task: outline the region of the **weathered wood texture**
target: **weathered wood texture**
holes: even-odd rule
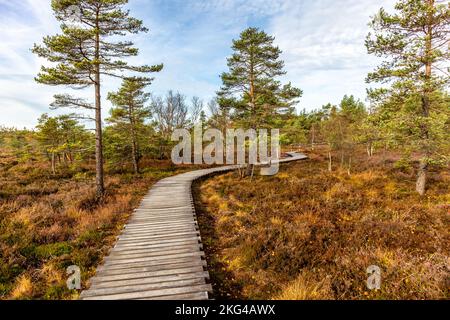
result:
[[[144,198],[139,208],[135,210],[120,236],[116,244],[104,261],[102,266],[98,267],[96,275],[90,281],[90,288],[82,292],[80,298],[84,300],[148,299],[165,300],[172,299],[177,300],[181,299],[196,300],[208,299],[208,295],[213,289],[208,282],[209,276],[206,266],[201,238],[196,218],[191,189],[192,181],[214,173],[229,171],[237,169],[237,165],[195,171],[164,179],[155,184]],[[305,159],[305,155],[294,153],[289,153],[289,158],[279,160],[280,163]]]

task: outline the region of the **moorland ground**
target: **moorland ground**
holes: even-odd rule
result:
[[[100,201],[96,196],[92,165],[60,168],[55,176],[51,172],[50,163],[30,160],[25,162],[17,162],[15,158],[3,154],[0,163],[0,299],[69,299],[78,297],[78,291],[67,289],[66,267],[73,265],[80,266],[83,288],[87,285],[89,278],[94,275],[96,267],[108,252],[129,216],[138,205],[152,184],[165,177],[189,170],[187,166],[174,166],[169,160],[159,161],[154,160],[144,161],[142,174],[135,175],[125,171],[110,171],[106,180],[107,194]]]
[[[256,176],[252,179],[240,179],[235,172],[217,176],[196,184],[197,204],[201,230],[216,299],[239,298],[254,299],[449,299],[449,259],[450,237],[449,228],[450,174],[448,170],[436,169],[431,173],[427,195],[421,198],[415,191],[415,176],[413,167],[401,167],[395,154],[376,155],[370,159],[361,151],[355,159],[352,172],[335,166],[333,172],[328,172],[326,150],[309,152],[310,159],[282,166],[279,174],[272,177]],[[371,264],[381,267],[381,290],[370,291],[366,285],[367,275],[366,270]]]

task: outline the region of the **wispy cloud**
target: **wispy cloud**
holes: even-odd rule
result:
[[[381,6],[391,7],[395,0],[256,0],[252,1],[236,0],[130,0],[131,14],[141,18],[150,29],[150,33],[132,37],[141,52],[140,56],[132,59],[133,63],[151,64],[164,63],[166,68],[157,76],[150,90],[157,94],[164,94],[168,89],[178,90],[190,96],[196,95],[206,99],[211,98],[220,85],[219,74],[226,69],[226,58],[230,53],[231,42],[247,26],[261,27],[276,37],[276,43],[282,48],[288,74],[285,78],[305,91],[301,107],[314,108],[328,102],[336,103],[346,93],[353,93],[363,99],[365,95],[365,77],[375,64],[374,60],[367,56],[364,46],[364,38],[368,30],[367,21]],[[53,94],[61,92],[63,88],[40,85],[32,81],[43,61],[29,52],[34,43],[39,43],[44,35],[58,33],[58,22],[53,18],[49,0],[34,0],[18,1],[0,0],[0,31],[2,38],[0,45],[0,109],[2,113],[0,125],[33,127],[39,115],[49,111],[48,106],[52,99]],[[107,80],[105,91],[116,89],[119,84],[117,80]],[[105,101],[105,109],[110,105]]]
[[[364,100],[365,94],[365,85],[364,80],[367,74],[375,66],[375,61],[367,55],[364,43],[365,38],[369,30],[367,25],[371,16],[375,14],[380,7],[391,8],[394,0],[363,1],[359,0],[341,0],[293,1],[285,1],[280,13],[271,20],[268,31],[276,37],[276,42],[284,52],[283,56],[286,62],[286,67],[288,74],[286,78],[290,79],[304,90],[304,95],[301,106],[308,108],[315,108],[329,102],[336,103],[341,99],[344,94],[354,94]]]
[[[35,83],[33,79],[39,70],[42,61],[31,54],[30,50],[35,42],[41,41],[42,36],[49,33],[54,33],[57,29],[57,24],[51,13],[49,2],[45,0],[7,1],[1,0],[0,5],[0,31],[2,38],[0,45],[0,109],[1,113],[0,125],[5,125],[19,127],[29,127],[35,124],[39,115],[47,111],[52,98],[51,90]]]

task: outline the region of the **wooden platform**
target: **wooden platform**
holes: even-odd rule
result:
[[[119,237],[115,246],[104,260],[103,265],[98,268],[95,276],[90,280],[91,284],[90,288],[81,293],[80,299],[87,300],[120,300],[124,299],[167,300],[204,300],[209,298],[208,294],[212,292],[212,287],[208,282],[209,276],[206,266],[201,238],[197,222],[191,190],[192,182],[209,174],[234,170],[239,166],[226,166],[215,168],[195,171],[164,179],[155,184],[144,198],[140,206],[135,211]],[[289,153],[290,157],[278,161],[285,162],[300,160],[307,158],[304,154]]]

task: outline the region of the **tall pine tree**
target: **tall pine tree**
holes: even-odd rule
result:
[[[275,120],[284,114],[293,112],[292,106],[296,103],[295,99],[301,97],[302,91],[291,86],[291,82],[283,86],[276,78],[286,74],[284,70],[284,63],[280,58],[281,50],[273,44],[275,38],[256,28],[248,28],[241,33],[239,39],[233,41],[232,49],[234,53],[228,60],[229,71],[221,75],[223,85],[219,93],[219,105],[225,105],[232,109],[235,122],[246,129],[256,129],[273,125]],[[247,173],[251,172],[252,166],[247,166]]]
[[[44,37],[44,45],[35,45],[33,49],[34,53],[57,65],[50,67],[43,66],[36,80],[41,83],[51,85],[63,85],[78,89],[90,87],[95,87],[94,103],[68,95],[56,95],[52,107],[62,107],[83,108],[95,112],[96,136],[96,183],[98,196],[102,196],[104,192],[102,121],[101,85],[103,76],[109,76],[121,78],[125,77],[125,73],[130,71],[144,73],[158,72],[162,69],[162,65],[148,66],[132,66],[120,59],[127,57],[135,56],[139,53],[131,41],[117,41],[117,36],[123,36],[148,31],[140,20],[130,17],[129,11],[123,9],[129,0],[52,0],[52,7],[55,16],[61,23],[62,34]],[[78,22],[72,23],[75,17]]]
[[[373,82],[389,83],[389,88],[370,90],[368,94],[378,107],[378,112],[383,113],[383,117],[388,123],[384,128],[396,133],[391,136],[396,139],[397,144],[407,151],[420,154],[420,162],[416,185],[417,192],[422,195],[425,193],[428,167],[440,159],[445,153],[442,148],[450,139],[448,133],[449,103],[448,96],[444,91],[449,86],[449,65],[450,5],[448,1],[426,0],[400,0],[395,6],[396,12],[390,15],[382,8],[370,24],[374,32],[368,35],[366,45],[370,54],[385,58],[384,62],[374,72],[369,74],[368,81]]]

